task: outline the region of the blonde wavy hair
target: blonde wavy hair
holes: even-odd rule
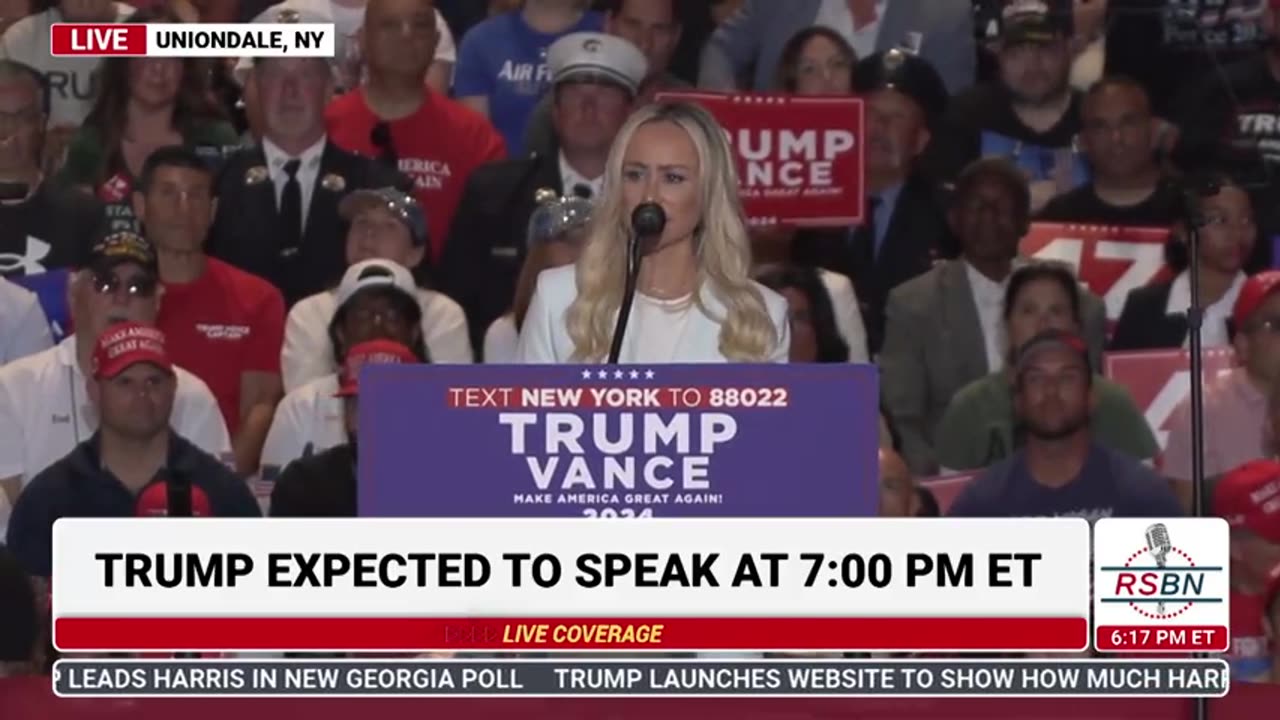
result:
[[[760,288],[749,278],[752,262],[748,233],[738,193],[738,179],[732,151],[723,130],[707,111],[691,102],[653,103],[636,111],[620,129],[607,160],[604,189],[590,225],[585,246],[576,267],[577,296],[566,312],[566,328],[575,348],[573,360],[590,363],[607,357],[617,312],[621,304],[627,263],[626,251],[630,225],[621,190],[623,159],[637,129],[649,123],[668,122],[684,129],[697,150],[703,217],[694,232],[693,242],[699,271],[693,301],[698,310],[721,324],[719,350],[730,361],[755,362],[767,360],[779,341],[778,331],[771,320]],[[706,307],[703,293],[709,291],[728,309],[726,317],[715,317]]]

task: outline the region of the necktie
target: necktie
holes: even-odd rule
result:
[[[299,159],[291,159],[284,164],[284,169],[288,177],[283,189],[279,210],[280,214],[282,234],[281,243],[282,252],[286,254],[300,246],[302,238],[302,205],[300,184],[296,176],[301,163]]]

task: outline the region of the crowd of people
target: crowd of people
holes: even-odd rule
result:
[[[881,376],[880,511],[882,515],[1168,517],[1194,512],[1190,407],[1179,404],[1167,428],[1153,428],[1124,385],[1103,373],[1107,352],[1187,348],[1197,317],[1204,347],[1234,352],[1234,368],[1205,380],[1204,506],[1232,524],[1233,671],[1240,680],[1280,682],[1280,270],[1272,270],[1280,213],[1280,0],[531,0],[483,3],[442,0],[0,0],[0,521],[1,661],[30,662],[45,655],[40,633],[54,519],[166,513],[168,479],[184,476],[195,515],[355,516],[358,370],[369,363],[600,363],[609,355],[632,210],[655,201],[667,222],[641,267],[621,362],[875,363]],[[693,103],[653,102],[660,91],[694,89],[858,96],[865,102],[865,220],[854,227],[748,227],[738,198],[732,149],[710,114]],[[189,59],[52,57],[48,48],[52,22],[334,22],[339,39],[336,58]],[[1162,279],[1130,293],[1116,321],[1070,266],[1023,257],[1019,243],[1034,221],[1171,229]],[[956,497],[941,502],[927,479],[961,472],[975,476]]]

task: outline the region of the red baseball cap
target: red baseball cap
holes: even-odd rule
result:
[[[173,365],[167,353],[165,336],[163,332],[154,327],[132,322],[124,322],[109,327],[98,339],[92,359],[92,375],[98,379],[111,379],[136,363],[149,363],[173,373]]]
[[[1280,462],[1262,459],[1249,462],[1230,471],[1219,480],[1214,492],[1213,503],[1215,513],[1226,519],[1232,528],[1245,528],[1271,543],[1280,543]]]
[[[1250,276],[1244,283],[1233,307],[1232,320],[1235,327],[1238,331],[1249,318],[1273,292],[1280,288],[1280,271],[1274,270],[1269,270]]]
[[[358,395],[359,372],[367,364],[417,364],[419,360],[409,348],[402,344],[391,340],[377,339],[355,345],[348,351],[341,375],[341,387],[334,397],[346,397]]]

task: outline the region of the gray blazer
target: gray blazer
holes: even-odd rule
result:
[[[751,90],[766,91],[774,89],[778,66],[783,47],[792,36],[815,23],[824,0],[746,0],[739,10],[714,31],[702,53],[698,86],[702,88],[725,91],[740,89],[738,80],[754,65],[754,79]],[[878,51],[904,46],[914,49],[938,71],[952,95],[974,84],[977,59],[972,0],[887,0],[877,43]]]
[[[970,383],[989,374],[984,336],[963,260],[949,260],[892,290],[887,302],[885,342],[878,360],[883,400],[901,435],[904,457],[914,474],[934,474],[937,470],[933,444],[936,429],[953,395]],[[1083,329],[1094,367],[1099,369],[1106,336],[1105,306],[1097,296],[1081,287]]]

